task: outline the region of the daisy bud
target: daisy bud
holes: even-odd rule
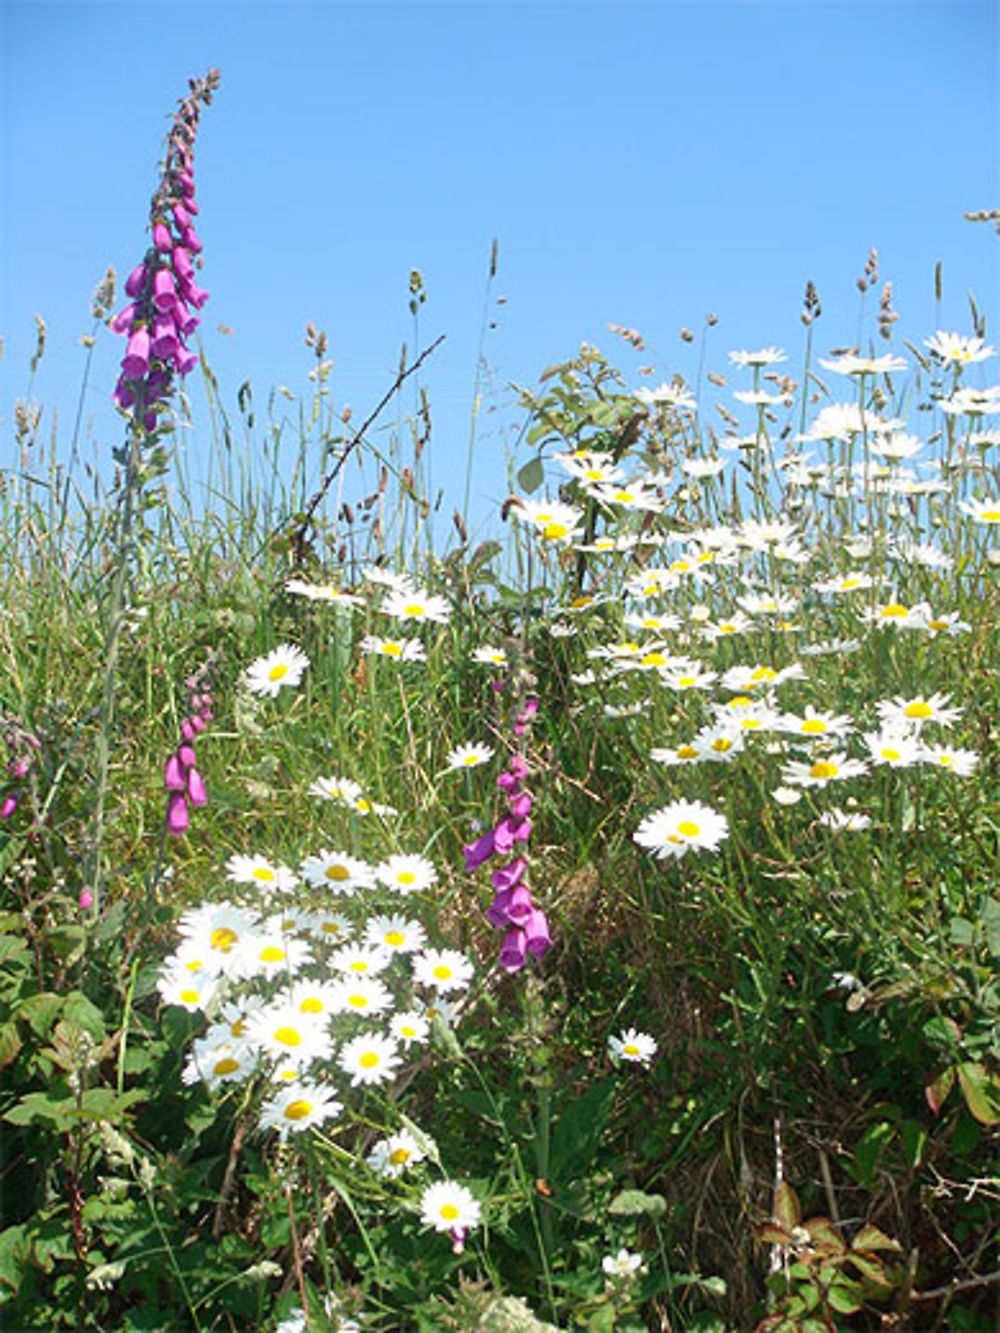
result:
[[[171,755],[166,764],[164,772],[164,787],[169,792],[183,792],[185,788],[185,780],[183,764],[176,753]]]
[[[208,801],[207,793],[204,782],[197,769],[192,767],[188,772],[187,791],[188,798],[193,806],[198,807],[206,805]]]
[[[167,829],[173,836],[182,836],[189,826],[189,815],[187,805],[183,794],[176,792],[172,792],[168,801],[167,818]]]
[[[525,931],[519,927],[512,927],[505,935],[499,958],[500,966],[511,973],[521,970],[524,966],[526,961],[526,944]]]

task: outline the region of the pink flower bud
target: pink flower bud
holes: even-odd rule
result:
[[[495,838],[494,831],[490,830],[479,837],[474,843],[464,846],[463,850],[465,861],[466,872],[470,873],[479,868],[493,853],[495,849]]]
[[[189,210],[185,208],[183,204],[178,203],[174,205],[172,212],[173,220],[180,231],[190,225],[190,221]]]
[[[0,819],[6,820],[12,817],[18,805],[18,795],[11,793],[6,796],[0,804]]]
[[[152,353],[159,358],[168,359],[176,353],[180,345],[174,321],[169,312],[164,314],[158,314],[154,322],[153,339],[151,345]]]
[[[187,794],[192,806],[199,807],[206,805],[208,801],[207,793],[204,782],[196,768],[190,768],[188,775]]]
[[[153,241],[156,249],[164,253],[168,253],[172,249],[173,240],[169,229],[161,220],[155,223],[153,230]]]
[[[551,937],[546,916],[541,910],[534,908],[531,916],[525,923],[525,938],[527,950],[535,957],[541,957],[551,945]]]
[[[80,892],[78,900],[79,908],[85,911],[90,909],[93,905],[93,895],[89,889],[85,889]]]
[[[198,355],[179,348],[174,357],[174,364],[179,375],[187,375],[198,363]]]
[[[196,714],[191,717],[191,722],[193,727],[196,732],[203,732],[206,728],[206,723],[200,715]]]
[[[194,272],[189,251],[182,244],[173,248],[172,255],[174,274],[179,279],[193,280]]]
[[[131,302],[123,308],[124,309],[110,321],[109,328],[116,334],[125,334],[131,332],[134,324],[138,308],[137,303]]]
[[[133,331],[129,339],[125,356],[122,362],[122,374],[129,380],[141,379],[149,370],[150,341],[149,333],[143,326]]]
[[[186,741],[192,741],[195,737],[195,731],[189,719],[185,718],[181,724],[181,734]]]
[[[136,400],[134,391],[124,378],[120,378],[112,397],[119,407],[126,411],[134,405]]]
[[[534,800],[528,792],[522,792],[513,799],[510,803],[509,809],[512,816],[518,819],[523,819],[529,814]]]
[[[203,248],[202,242],[192,227],[188,227],[183,229],[181,237],[183,245],[193,254],[199,254]]]
[[[492,873],[492,883],[495,890],[499,891],[513,888],[521,879],[528,865],[524,858],[519,857]]]
[[[173,311],[177,303],[177,288],[173,275],[167,267],[162,267],[155,273],[153,288],[153,302],[157,310],[164,312]]]
[[[177,754],[172,754],[165,765],[164,776],[164,787],[169,792],[183,792],[185,788],[184,768],[180,759]]]
[[[208,300],[209,293],[199,287],[192,279],[187,281],[181,280],[181,295],[186,303],[200,310]]]
[[[186,769],[195,765],[196,761],[196,754],[192,744],[181,744],[178,748],[177,754],[181,762]]]
[[[127,295],[134,298],[140,294],[147,275],[147,270],[145,260],[134,269],[126,280],[124,288]]]
[[[166,824],[169,832],[175,836],[182,836],[189,826],[189,815],[187,805],[183,794],[176,792],[171,792],[168,803]]]

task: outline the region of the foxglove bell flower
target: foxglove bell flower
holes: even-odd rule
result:
[[[191,309],[201,310],[209,296],[194,280],[202,245],[190,222],[197,211],[192,170],[192,151],[202,105],[209,105],[219,82],[219,72],[211,69],[205,78],[191,81],[189,96],[180,102],[168,140],[161,182],[152,200],[150,213],[151,247],[126,280],[125,290],[132,302],[110,321],[109,328],[129,339],[113,398],[124,412],[141,412],[143,429],[154,433],[177,375],[183,377],[197,364],[198,358],[184,343],[200,322]]]

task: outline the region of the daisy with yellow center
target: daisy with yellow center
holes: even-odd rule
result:
[[[728,822],[725,817],[701,802],[680,800],[657,810],[643,820],[633,836],[639,845],[652,851],[659,859],[678,858],[690,850],[716,850],[719,844],[728,834]]]
[[[844,753],[835,753],[809,761],[791,761],[784,766],[781,773],[782,781],[792,787],[823,787],[831,782],[845,780],[864,774],[867,770],[867,766],[863,761],[849,758]]]
[[[883,729],[910,730],[919,730],[929,723],[951,725],[959,720],[961,713],[959,709],[949,707],[949,695],[936,693],[929,696],[901,697],[877,702],[876,709]]]
[[[261,1129],[276,1129],[283,1141],[291,1133],[300,1133],[337,1115],[344,1107],[336,1098],[333,1089],[307,1081],[298,1081],[281,1089],[276,1096],[261,1106],[259,1122]]]
[[[481,1205],[466,1187],[451,1181],[444,1181],[431,1186],[424,1191],[421,1200],[421,1219],[424,1224],[440,1232],[463,1233],[479,1224],[481,1215]]]
[[[453,990],[465,988],[473,978],[473,967],[470,961],[461,953],[451,950],[426,950],[415,957],[413,968],[414,979],[419,983],[433,988],[437,993],[443,994]]]
[[[369,1153],[366,1161],[370,1168],[378,1174],[389,1179],[397,1179],[415,1164],[425,1159],[427,1155],[413,1134],[407,1130],[402,1131],[377,1142]]]
[[[304,671],[309,664],[309,660],[301,650],[291,645],[283,644],[264,657],[256,659],[244,672],[243,681],[246,688],[255,694],[275,697],[283,687],[293,687],[299,685]]]
[[[609,1054],[615,1062],[624,1061],[648,1066],[658,1048],[655,1040],[648,1034],[630,1028],[617,1035],[609,1036],[608,1041]]]
[[[405,895],[425,891],[431,888],[437,880],[437,873],[433,864],[425,858],[417,855],[396,854],[389,857],[375,868],[376,877],[381,884],[397,893]]]
[[[351,1086],[373,1086],[391,1079],[400,1063],[396,1042],[391,1038],[375,1033],[359,1035],[346,1043],[341,1049],[337,1058],[338,1067],[351,1076]]]
[[[300,866],[300,873],[305,882],[317,888],[324,888],[335,894],[346,896],[374,887],[376,880],[374,867],[339,850],[325,849],[316,855],[306,858]]]

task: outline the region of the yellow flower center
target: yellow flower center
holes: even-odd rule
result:
[[[228,1056],[222,1058],[215,1063],[212,1070],[213,1074],[219,1077],[223,1077],[229,1074],[233,1073],[239,1069],[239,1062]]]
[[[823,720],[816,718],[811,718],[804,721],[801,729],[804,734],[812,735],[825,733],[827,730],[827,725]]]
[[[261,951],[259,956],[261,961],[268,963],[274,963],[281,962],[286,956],[285,951],[277,946],[272,945],[266,947]]]
[[[623,1046],[623,1054],[630,1056],[637,1056],[639,1053],[639,1049],[637,1045],[630,1043]]]
[[[713,750],[720,753],[725,753],[732,747],[733,743],[732,739],[728,737],[718,737],[712,743]]]
[[[895,762],[899,760],[901,756],[901,752],[896,749],[886,747],[881,750],[881,755],[887,762]]]
[[[201,970],[203,964],[200,959],[193,959],[186,964],[186,969],[193,974]]]
[[[955,763],[954,756],[948,754],[938,755],[938,761],[942,766],[949,767]]]
[[[688,675],[680,677],[677,680],[678,687],[685,688],[689,688],[695,685],[698,677]]]
[[[740,695],[729,701],[729,706],[734,709],[750,705],[752,701],[748,695]]]
[[[426,609],[423,605],[415,603],[409,603],[404,608],[404,614],[411,617],[418,617],[426,614]]]
[[[904,716],[913,719],[926,719],[933,716],[933,710],[929,704],[922,700],[917,700],[907,705],[904,710]]]
[[[814,763],[811,767],[809,771],[811,777],[817,779],[823,780],[833,778],[837,774],[839,770],[837,765],[830,762],[821,760]]]
[[[307,1013],[319,1013],[323,1011],[323,1005],[321,1000],[317,997],[306,997],[299,1006],[300,1012]]]
[[[692,759],[697,758],[698,752],[696,747],[689,745],[681,745],[676,751],[676,757],[683,759]]]
[[[230,1032],[233,1037],[241,1037],[245,1030],[245,1019],[241,1017],[232,1023],[230,1027]]]
[[[267,866],[260,866],[253,869],[252,873],[252,877],[258,881],[263,882],[274,882],[276,878],[274,870]]]
[[[405,1148],[399,1147],[392,1151],[389,1156],[389,1161],[394,1165],[400,1166],[406,1163],[411,1157],[411,1151]]]
[[[369,1051],[361,1055],[359,1063],[363,1068],[369,1069],[377,1067],[379,1063],[379,1056],[377,1052]]]
[[[294,1121],[299,1121],[307,1117],[312,1111],[312,1105],[308,1100],[299,1099],[288,1104],[284,1110],[284,1117],[289,1120]]]
[[[400,657],[403,651],[401,646],[398,643],[389,641],[383,644],[381,650],[382,654],[392,657]]]
[[[410,885],[414,883],[416,879],[415,875],[412,871],[404,870],[398,873],[396,878],[398,883],[404,885]]]
[[[677,826],[677,832],[685,837],[693,837],[698,835],[700,831],[699,825],[691,821],[681,821]]]
[[[763,666],[757,668],[752,674],[751,679],[755,684],[772,680],[777,674],[776,670],[769,667]]]
[[[985,510],[980,513],[980,520],[988,522],[1000,522],[1000,509],[992,509],[990,510]]]
[[[348,1002],[353,1008],[360,1009],[367,1007],[369,1003],[369,999],[365,994],[355,993],[348,997]]]
[[[227,927],[219,927],[213,931],[210,937],[210,944],[212,948],[217,949],[225,953],[229,952],[238,939],[237,933]]]
[[[286,663],[277,663],[269,670],[269,679],[272,681],[279,681],[287,675],[289,669]]]
[[[440,1207],[440,1215],[444,1221],[453,1221],[457,1219],[459,1215],[459,1210],[454,1204],[446,1203]]]
[[[905,618],[909,613],[908,609],[903,605],[899,603],[892,603],[882,608],[880,613],[883,618]]]
[[[181,991],[179,997],[182,1002],[186,1004],[197,1004],[199,1000],[199,991],[189,989]]]
[[[369,969],[369,964],[364,959],[358,959],[351,962],[350,966],[350,970],[356,973],[366,973]]]
[[[433,974],[436,979],[444,981],[450,979],[453,973],[451,968],[444,964],[440,964],[433,969]]]
[[[580,596],[571,601],[570,606],[574,609],[583,609],[589,606],[593,603],[593,598],[590,596]]]
[[[389,945],[395,947],[401,946],[405,941],[405,935],[399,931],[391,930],[386,933],[384,937],[384,942]]]
[[[544,537],[551,540],[557,540],[566,536],[568,531],[566,525],[555,521],[551,521],[544,526],[543,533]]]
[[[276,1030],[273,1035],[275,1040],[286,1046],[294,1048],[300,1045],[302,1041],[301,1033],[296,1029],[290,1026],[283,1026]]]
[[[847,578],[842,581],[841,586],[842,590],[850,590],[859,586],[860,580],[856,578]]]
[[[348,868],[342,864],[336,864],[327,867],[324,873],[327,880],[337,882],[343,882],[350,879],[350,872]]]
[[[463,759],[463,763],[467,766],[476,766],[479,762],[479,756],[474,754],[468,754]]]
[[[666,657],[657,651],[652,651],[644,656],[641,660],[641,665],[650,666],[663,666],[666,662]]]

